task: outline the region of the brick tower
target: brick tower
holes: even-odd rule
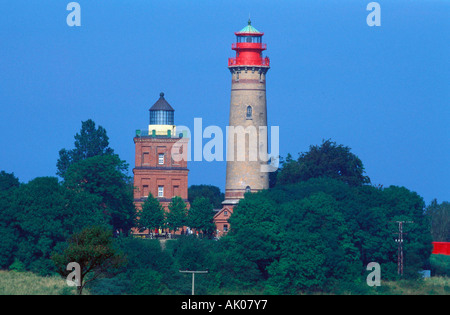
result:
[[[228,67],[232,75],[229,127],[228,134],[226,180],[224,208],[215,215],[215,222],[220,234],[228,229],[227,218],[232,212],[233,208],[244,196],[245,192],[255,192],[269,187],[269,179],[267,171],[263,172],[263,165],[267,165],[267,117],[266,94],[266,76],[270,62],[268,57],[263,57],[262,53],[266,48],[266,44],[262,43],[262,38],[264,34],[255,29],[249,20],[247,26],[240,31],[235,33],[237,41],[232,44],[232,50],[236,50],[236,57],[228,59]],[[260,127],[266,128],[266,132],[261,132]]]
[[[181,159],[181,161],[174,161],[171,154],[173,145],[188,142],[188,139],[176,134],[176,127],[174,123],[174,110],[164,98],[164,93],[161,93],[158,101],[149,109],[150,113],[150,122],[147,130],[136,130],[136,136],[134,137],[135,149],[135,166],[133,170],[134,178],[134,201],[137,209],[140,210],[143,203],[150,193],[159,200],[162,205],[167,209],[172,197],[179,196],[188,204],[188,172],[186,159]]]

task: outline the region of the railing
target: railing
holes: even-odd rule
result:
[[[267,57],[263,58],[261,58],[261,60],[259,64],[254,64],[254,66],[262,66],[269,67],[270,65],[270,59]],[[237,58],[235,57],[231,57],[233,58],[228,58],[228,66],[242,65],[246,65],[247,64],[238,63]],[[252,66],[252,64],[249,64],[249,66]]]
[[[257,49],[266,50],[267,48],[267,44],[265,43],[249,43],[243,42],[241,43],[232,43],[232,49]]]
[[[179,138],[186,137],[186,131],[182,131],[176,133],[178,134],[171,134],[170,130],[167,131],[170,131],[166,134],[158,134],[155,132],[149,132],[149,130],[147,129],[141,130],[137,129],[135,134],[137,138],[138,137],[145,137],[172,138]]]
[[[237,58],[228,58],[228,66],[238,65],[237,64]]]

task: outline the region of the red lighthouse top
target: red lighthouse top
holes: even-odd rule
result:
[[[250,18],[248,24],[248,25],[238,32],[234,32],[237,38],[236,43],[232,43],[232,49],[236,51],[236,57],[228,59],[228,67],[244,66],[248,66],[269,67],[270,61],[268,57],[262,57],[262,51],[266,49],[266,44],[262,43],[262,37],[264,34],[255,29],[251,24]]]

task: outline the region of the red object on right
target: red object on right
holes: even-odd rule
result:
[[[450,242],[432,242],[433,246],[433,249],[432,254],[437,254],[450,255]]]

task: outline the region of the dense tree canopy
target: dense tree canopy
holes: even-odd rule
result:
[[[187,225],[192,228],[204,234],[208,235],[212,235],[215,231],[215,225],[213,221],[214,215],[213,206],[207,198],[203,197],[198,197],[191,204],[188,214],[187,221]]]
[[[358,186],[370,183],[369,177],[364,175],[364,167],[361,160],[354,154],[350,152],[350,148],[342,145],[338,145],[334,142],[330,140],[325,140],[320,146],[316,145],[312,145],[307,153],[301,153],[296,161],[289,155],[282,163],[282,168],[278,171],[277,184],[291,184],[301,181],[305,181],[311,178],[328,177],[340,180],[352,186]]]
[[[97,225],[109,226],[110,229],[120,229],[126,233],[134,225],[135,211],[132,195],[131,179],[126,173],[128,165],[117,156],[108,145],[108,138],[105,130],[101,127],[96,128],[92,119],[82,123],[82,131],[75,136],[75,149],[68,151],[68,156],[58,159],[58,173],[65,179],[61,182],[55,177],[38,177],[25,184],[20,184],[18,179],[4,171],[0,173],[0,235],[0,268],[6,268],[13,264],[45,275],[55,270],[49,258],[52,251],[60,249],[71,235],[88,226]]]
[[[97,224],[106,224],[103,210],[99,205],[99,197],[86,192],[76,192],[61,185],[56,177],[38,177],[26,184],[23,184],[9,192],[9,197],[3,205],[1,214],[0,235],[4,234],[5,238],[1,242],[4,250],[0,254],[1,267],[8,267],[13,257],[24,265],[26,269],[45,274],[53,270],[53,266],[49,260],[50,255],[53,250],[62,246],[71,234],[88,225]]]
[[[58,175],[64,178],[67,170],[71,165],[85,159],[100,155],[112,155],[114,150],[109,147],[109,139],[105,129],[101,126],[96,127],[95,121],[89,119],[86,121],[82,122],[82,126],[80,132],[75,135],[74,149],[70,150],[65,149],[61,149],[59,153],[59,158],[57,162],[57,175]]]
[[[187,206],[181,197],[175,195],[168,206],[168,211],[166,215],[166,223],[170,230],[175,232],[180,228],[186,226],[187,214]]]
[[[70,259],[85,262],[100,257],[102,253],[111,254],[119,247],[127,257],[126,265],[120,266],[118,275],[112,271],[113,264],[106,264],[101,270],[115,276],[111,278],[100,277],[90,285],[91,292],[105,294],[190,294],[190,279],[179,273],[180,269],[209,269],[209,273],[196,278],[196,293],[239,292],[250,292],[277,294],[294,294],[308,292],[367,292],[366,267],[370,262],[380,263],[382,280],[397,279],[397,245],[395,241],[399,221],[411,221],[404,228],[404,277],[416,278],[420,269],[430,267],[431,240],[449,240],[448,227],[448,201],[438,204],[436,200],[426,208],[422,197],[404,187],[391,186],[386,188],[371,186],[360,159],[346,147],[327,140],[319,146],[312,146],[295,161],[289,156],[272,178],[271,188],[257,193],[248,193],[234,209],[230,219],[231,231],[219,241],[188,236],[165,242],[164,251],[157,240],[141,240],[125,237],[126,232],[112,240],[111,230],[120,229],[125,232],[136,225],[130,177],[126,175],[128,165],[117,156],[109,147],[106,131],[91,121],[83,122],[81,132],[75,136],[75,149],[61,152],[57,170],[63,181],[55,177],[39,177],[27,183],[22,183],[12,174],[0,171],[0,268],[23,269],[45,274],[55,272],[55,266],[50,259],[52,252],[61,269]],[[208,234],[214,229],[212,224],[213,208],[220,208],[224,196],[217,187],[206,185],[194,185],[189,188],[190,210],[182,198],[174,196],[165,212],[157,199],[151,196],[144,202],[137,228],[144,229],[165,226],[175,231],[185,225]],[[433,259],[433,270],[445,275],[448,267],[442,267]],[[91,226],[107,227],[104,233],[96,229]]]
[[[138,214],[139,218],[137,221],[137,225],[141,231],[148,229],[149,234],[152,230],[162,228],[164,225],[166,220],[165,215],[165,210],[157,199],[150,193],[147,198],[142,205],[142,210]]]
[[[219,187],[211,185],[191,185],[188,189],[188,201],[192,204],[196,198],[202,197],[207,198],[212,205],[214,209],[222,209],[222,203],[224,200],[224,194],[220,191]]]
[[[110,223],[115,230],[121,230],[126,233],[135,225],[135,210],[132,193],[129,184],[131,180],[125,173],[127,166],[117,155],[98,155],[83,160],[71,165],[67,170],[65,176],[64,185],[76,191],[84,191],[99,197],[101,199],[100,203],[103,208],[105,213],[110,216]]]
[[[335,280],[344,283],[359,280],[363,277],[368,262],[377,262],[383,266],[383,279],[392,279],[396,277],[397,257],[397,246],[394,240],[396,229],[395,220],[409,220],[414,222],[408,229],[404,244],[405,252],[405,274],[415,277],[426,264],[431,251],[431,240],[428,223],[423,213],[424,203],[421,197],[403,187],[391,187],[384,189],[367,186],[352,187],[339,180],[327,178],[319,178],[288,185],[278,185],[273,189],[254,194],[248,194],[235,209],[230,221],[231,229],[225,242],[229,251],[247,261],[247,268],[256,279],[261,278],[266,280],[271,291],[275,293],[295,293],[306,290],[331,289]]]
[[[431,224],[431,232],[433,241],[438,242],[450,242],[450,202],[443,202],[439,204],[435,198],[427,208],[426,212]]]

